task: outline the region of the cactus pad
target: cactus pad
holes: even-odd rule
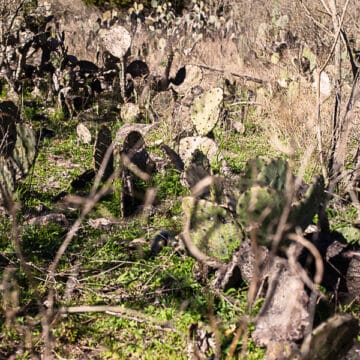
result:
[[[236,212],[239,223],[243,226],[245,230],[250,231],[255,230],[256,239],[260,245],[270,245],[271,239],[271,235],[274,234],[285,203],[285,194],[270,187],[255,185],[240,195],[237,203]]]
[[[213,88],[206,92],[200,97],[195,99],[192,105],[191,110],[191,118],[198,134],[202,136],[205,136],[213,130],[219,120],[222,102],[223,100],[223,90],[220,88]]]
[[[185,221],[190,218],[191,220],[191,234],[192,240],[195,246],[206,255],[218,260],[226,262],[231,260],[233,252],[240,246],[242,239],[242,232],[234,220],[224,208],[216,204],[206,200],[197,200],[192,197],[184,197],[182,201],[182,206],[184,211]]]

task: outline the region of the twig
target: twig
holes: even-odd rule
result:
[[[321,22],[317,21],[311,13],[311,12],[307,6],[306,6],[302,0],[300,0],[301,5],[302,5],[305,10],[305,15],[309,17],[314,23],[315,24],[320,28],[325,31],[328,35],[330,35],[332,34],[330,30],[325,27]]]
[[[193,256],[197,260],[202,263],[207,265],[215,269],[220,269],[223,265],[222,263],[216,260],[209,257],[199,250],[194,244],[191,239],[190,231],[191,227],[191,223],[192,213],[187,218],[183,228],[183,232],[181,234],[182,239],[185,245],[191,256]],[[212,176],[208,176],[201,180],[194,186],[192,190],[192,194],[194,198],[202,194],[206,188],[212,184],[214,180]],[[197,208],[194,205],[193,209]]]
[[[339,21],[338,28],[334,37],[334,41],[331,49],[329,53],[328,57],[322,67],[320,67],[319,74],[321,74],[327,66],[332,56],[338,41],[339,36],[341,33],[341,31],[348,5],[350,0],[347,0],[344,6],[343,11],[341,17]]]
[[[230,72],[231,75],[235,77],[238,77],[246,81],[250,81],[261,84],[268,83],[268,81],[254,77],[248,75],[244,75],[232,72]],[[199,64],[195,64],[195,65],[205,69],[207,70],[224,73],[226,72],[226,70],[218,68],[207,66],[209,65]]]
[[[170,329],[175,332],[178,332],[173,327],[168,321],[163,321],[147,315],[133,309],[130,309],[123,306],[111,306],[103,305],[93,306],[86,305],[82,306],[78,306],[64,307],[59,309],[58,313],[61,314],[87,313],[109,313],[116,316],[122,317],[140,322],[152,323],[162,327]]]
[[[250,101],[238,101],[240,102],[236,102],[229,104],[228,105],[228,106],[232,106],[245,105],[254,105],[261,106],[262,104],[258,102]]]
[[[309,240],[305,239],[302,235],[298,234],[289,234],[288,237],[291,240],[296,242],[300,244],[307,249],[308,249],[315,259],[316,271],[314,278],[314,283],[316,284],[320,284],[323,277],[324,271],[324,266],[322,258],[320,253],[318,249]],[[308,280],[305,280],[308,287],[314,291],[316,291],[316,290],[313,285],[312,282],[310,284]],[[305,272],[306,277],[309,278],[308,277]],[[290,260],[289,258],[289,262],[290,264]]]
[[[321,115],[321,110],[320,89],[320,85],[321,75],[324,70],[327,66],[336,48],[344,19],[349,2],[349,0],[347,0],[344,6],[342,14],[338,24],[338,27],[335,35],[334,36],[334,41],[332,47],[326,60],[322,66],[321,66],[317,72],[317,133],[318,147],[321,165],[323,176],[326,182],[328,182],[328,173],[325,164],[324,154],[322,144],[322,138]],[[330,13],[328,8],[323,0],[322,1],[323,5],[326,10]]]

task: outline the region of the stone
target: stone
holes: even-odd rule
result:
[[[349,314],[336,314],[325,322],[324,322],[312,331],[312,333],[307,336],[301,347],[301,359],[308,360],[317,360],[338,359],[345,355],[348,350],[352,347],[353,341],[358,334],[359,328],[359,322]]]
[[[47,226],[50,224],[56,224],[65,228],[69,228],[69,223],[65,215],[61,213],[51,213],[49,214],[40,216],[32,218],[28,220],[28,224],[34,226],[39,226],[37,227],[43,226]]]
[[[68,53],[74,55],[78,58],[88,60],[96,63],[98,55],[98,41],[97,34],[100,27],[97,21],[101,17],[101,13],[96,7],[87,5],[82,0],[38,0],[38,8],[43,7],[46,16],[53,15],[57,23],[52,25],[57,28],[60,34],[64,31],[64,44],[67,49]]]
[[[255,324],[255,329],[252,334],[252,338],[258,346],[266,346],[273,342],[279,342],[296,341],[301,340],[304,336],[304,331],[308,326],[310,321],[308,307],[310,300],[305,290],[303,282],[299,276],[292,272],[287,261],[277,256],[269,270],[268,289],[264,303],[261,309]]]

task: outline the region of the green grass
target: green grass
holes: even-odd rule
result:
[[[118,314],[101,312],[95,313],[68,314],[53,320],[53,333],[56,340],[55,350],[59,357],[74,359],[84,357],[99,359],[188,359],[187,348],[191,341],[189,331],[192,324],[199,323],[213,331],[211,327],[211,313],[215,316],[223,358],[228,353],[241,317],[248,314],[247,294],[248,289],[245,283],[242,288],[230,289],[225,293],[212,289],[209,285],[211,278],[207,281],[198,281],[194,274],[195,260],[185,253],[178,236],[183,227],[182,197],[190,194],[190,190],[182,186],[180,172],[170,168],[156,174],[148,184],[141,182],[142,186],[153,186],[157,192],[153,211],[148,217],[143,214],[124,219],[120,218],[121,179],[115,180],[111,191],[90,211],[74,236],[59,264],[53,284],[48,282],[48,268],[69,230],[55,224],[38,227],[27,225],[25,220],[29,217],[52,211],[64,211],[71,223],[75,221],[81,209],[74,211],[60,208],[53,198],[63,191],[77,193],[70,186],[71,181],[85,170],[93,167],[93,146],[81,144],[75,136],[75,121],[65,119],[64,113],[54,111],[47,125],[57,130],[55,138],[43,140],[32,173],[18,185],[16,199],[21,205],[18,216],[20,240],[23,256],[33,275],[35,284],[30,283],[15,253],[10,217],[1,217],[0,222],[0,278],[4,277],[7,266],[12,267],[13,277],[12,290],[2,295],[17,298],[13,305],[14,314],[12,319],[6,319],[4,311],[0,316],[0,354],[5,353],[8,357],[17,350],[25,347],[25,333],[28,347],[18,357],[25,360],[42,349],[41,330],[41,319],[35,299],[35,287],[40,295],[40,301],[45,302],[49,289],[55,290],[55,306],[124,306],[129,312]],[[220,128],[214,131],[214,137],[230,168],[235,173],[240,173],[248,160],[257,156],[275,157],[279,155],[269,145],[267,135],[251,115],[245,126],[245,134],[240,134]],[[337,207],[332,203],[328,211],[332,230],[338,230],[357,218],[356,208],[349,206]],[[155,257],[150,250],[150,245],[154,235],[164,228],[175,236]],[[266,350],[257,347],[249,337],[247,342],[246,353],[248,359],[264,359]],[[106,229],[93,229],[88,221],[100,217],[111,218],[115,222]],[[23,114],[29,122],[34,121],[39,109],[23,108]],[[75,287],[70,297],[66,295],[70,277],[75,276]],[[236,357],[243,351],[244,338],[236,344]],[[358,316],[358,307],[354,305],[343,310]],[[263,300],[259,299],[251,315],[258,313]],[[250,316],[249,335],[254,328]],[[88,188],[79,195],[86,196]],[[114,130],[120,124],[114,124]]]

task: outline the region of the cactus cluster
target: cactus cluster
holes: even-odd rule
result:
[[[10,195],[15,189],[17,180],[26,176],[29,172],[35,160],[37,151],[36,142],[36,138],[33,130],[27,125],[20,123],[16,124],[18,111],[16,106],[11,101],[5,101],[0,103],[0,133],[1,137],[0,142],[2,144],[0,150],[0,202],[6,202],[6,196]]]
[[[295,181],[295,177],[288,174],[288,165],[286,160],[280,158],[268,160],[260,157],[247,162],[244,172],[235,182],[235,187],[233,180],[222,179],[220,185],[222,194],[229,193],[231,199],[226,199],[235,205],[231,210],[227,204],[219,204],[204,200],[195,201],[183,200],[183,207],[186,221],[191,217],[191,233],[194,245],[207,255],[219,260],[225,260],[230,258],[233,251],[240,245],[244,231],[247,236],[254,235],[259,245],[264,245],[270,248],[279,222],[287,203],[287,188],[286,184],[290,176],[291,181]],[[319,176],[309,187],[307,191],[299,201],[292,203],[287,219],[287,225],[280,240],[285,244],[288,233],[298,227],[304,230],[313,220],[318,211],[324,196],[324,180]],[[211,237],[207,232],[211,228],[215,229]],[[212,216],[212,212],[216,212],[217,216]],[[215,186],[219,186],[218,181]],[[221,201],[225,201],[224,196]]]
[[[291,191],[286,186],[288,171],[288,166],[286,160],[280,158],[268,160],[259,157],[257,159],[249,161],[246,166],[245,171],[239,182],[241,193],[237,200],[236,211],[236,216],[238,221],[246,231],[254,231],[257,240],[259,244],[270,247],[272,242],[272,236],[276,231],[280,218],[286,206],[287,191]],[[315,215],[318,211],[324,195],[324,182],[322,177],[317,177],[309,187],[306,193],[300,201],[292,204],[287,220],[287,228],[283,233],[282,240],[286,240],[286,234],[299,226],[303,231],[312,221]],[[296,179],[291,175],[292,181]]]

